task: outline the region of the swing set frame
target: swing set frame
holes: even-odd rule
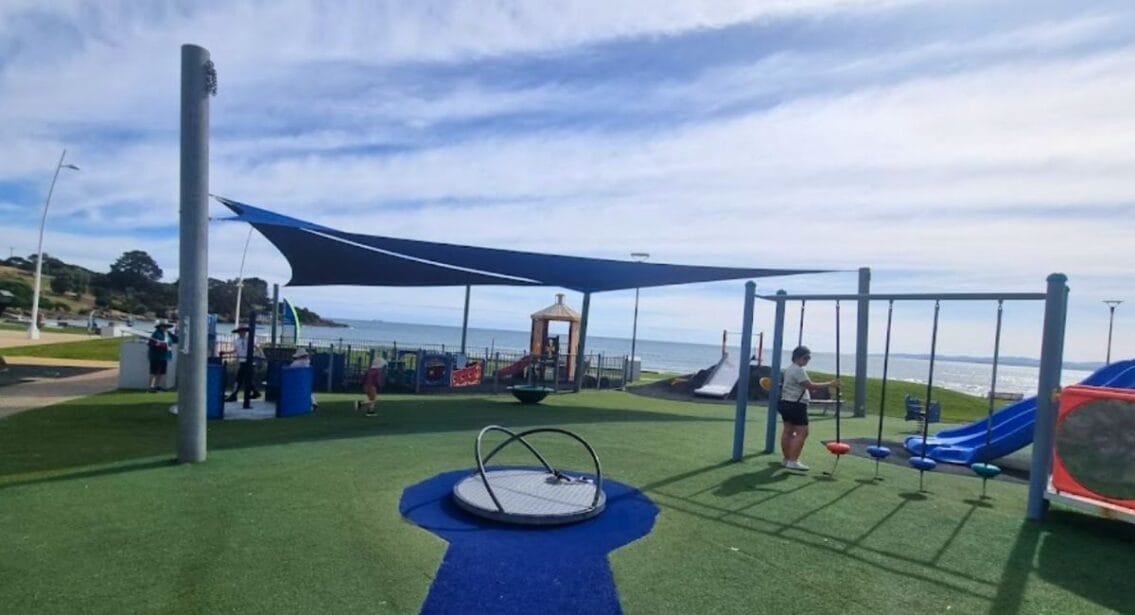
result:
[[[1046,291],[1042,293],[897,293],[873,294],[869,292],[869,270],[860,269],[859,293],[842,294],[790,294],[780,289],[773,295],[756,295],[756,283],[750,281],[745,284],[741,356],[750,356],[756,298],[775,303],[771,368],[771,382],[766,420],[764,454],[775,452],[781,364],[783,359],[786,308],[789,301],[856,301],[859,308],[856,353],[856,373],[857,397],[865,390],[866,345],[868,312],[871,301],[1045,301],[1037,395],[1037,416],[1030,476],[1027,516],[1030,520],[1042,520],[1048,508],[1048,501],[1045,497],[1052,464],[1051,455],[1042,452],[1052,450],[1060,387],[1068,293],[1067,278],[1064,274],[1054,273],[1048,276]],[[741,366],[738,381],[732,461],[741,461],[743,457],[749,382],[748,365],[745,361]]]

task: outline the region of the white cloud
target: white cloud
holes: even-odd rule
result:
[[[49,217],[48,252],[102,270],[126,249],[147,248],[172,277],[176,272],[177,171],[177,41],[197,41],[211,49],[220,71],[222,91],[213,100],[212,191],[331,226],[376,234],[614,258],[643,248],[655,261],[786,267],[874,267],[876,286],[923,284],[906,290],[1038,290],[1052,270],[1072,278],[1069,357],[1096,358],[1102,345],[1091,334],[1106,314],[1097,301],[1132,289],[1129,216],[1097,214],[1101,207],[1117,212],[1133,203],[1135,48],[1091,45],[1116,27],[1111,14],[1091,10],[1071,20],[1030,20],[995,36],[957,33],[897,49],[815,50],[787,47],[759,58],[707,66],[680,79],[559,81],[554,73],[521,86],[476,78],[477,59],[602,51],[597,44],[703,32],[740,23],[843,11],[885,12],[892,2],[569,3],[554,13],[539,3],[349,3],[327,13],[305,3],[199,4],[182,10],[158,5],[135,15],[121,5],[76,3],[50,9],[73,28],[57,35],[66,54],[37,49],[9,3],[0,12],[0,43],[25,45],[0,67],[0,143],[6,152],[0,180],[39,190],[63,146],[84,171],[60,180]],[[740,283],[644,291],[643,334],[701,341],[739,326]],[[366,317],[373,308],[436,320],[461,299],[453,290],[295,290],[319,312]],[[424,91],[394,82],[351,87],[362,72],[469,64],[470,77]],[[449,138],[414,140],[445,123],[490,123],[517,114],[552,115],[570,110],[596,119],[563,127],[551,122]],[[486,326],[503,326],[550,301],[551,291],[479,289]],[[0,242],[30,254],[41,202],[36,198],[0,205]],[[215,224],[209,256],[212,276],[236,278],[245,231],[238,225]],[[612,335],[629,328],[629,292],[595,299],[594,330]],[[251,246],[246,274],[284,282],[288,266],[260,237]],[[850,276],[778,280],[791,289],[853,288]],[[661,119],[612,129],[606,119],[615,112]],[[1014,330],[1010,344],[1028,354],[1036,332],[1030,326]],[[980,335],[957,334],[953,342],[981,351]],[[1116,348],[1135,355],[1132,337],[1116,336]],[[1120,309],[1116,327],[1130,326]],[[320,66],[345,68],[313,74]]]

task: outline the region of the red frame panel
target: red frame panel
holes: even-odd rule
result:
[[[1061,422],[1081,406],[1092,401],[1111,399],[1116,399],[1135,404],[1135,390],[1073,385],[1065,388],[1061,394],[1056,426],[1058,430]],[[1058,491],[1109,503],[1135,511],[1135,499],[1122,499],[1110,498],[1097,493],[1078,482],[1067,469],[1054,446],[1052,452],[1053,458],[1052,487]]]

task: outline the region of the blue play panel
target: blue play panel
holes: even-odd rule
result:
[[[400,513],[409,520],[446,540],[450,544],[420,612],[429,614],[490,613],[501,615],[541,614],[614,614],[622,612],[607,556],[612,551],[649,534],[660,509],[637,489],[605,478],[602,483],[607,505],[602,514],[576,524],[553,526],[526,526],[500,523],[470,514],[455,504],[452,495],[455,485],[470,475],[466,469],[441,474],[405,489],[400,504]]]

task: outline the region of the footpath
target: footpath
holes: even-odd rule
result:
[[[86,368],[85,373],[64,377],[31,377],[29,381],[0,387],[0,420],[17,413],[99,393],[116,390],[118,385],[118,363],[114,361],[100,361],[73,359],[56,359],[18,356],[18,346],[73,341],[87,338],[70,334],[43,334],[40,340],[27,340],[25,332],[0,330],[0,354],[8,368],[33,367],[44,368],[38,371],[50,371],[51,367],[72,368]]]

